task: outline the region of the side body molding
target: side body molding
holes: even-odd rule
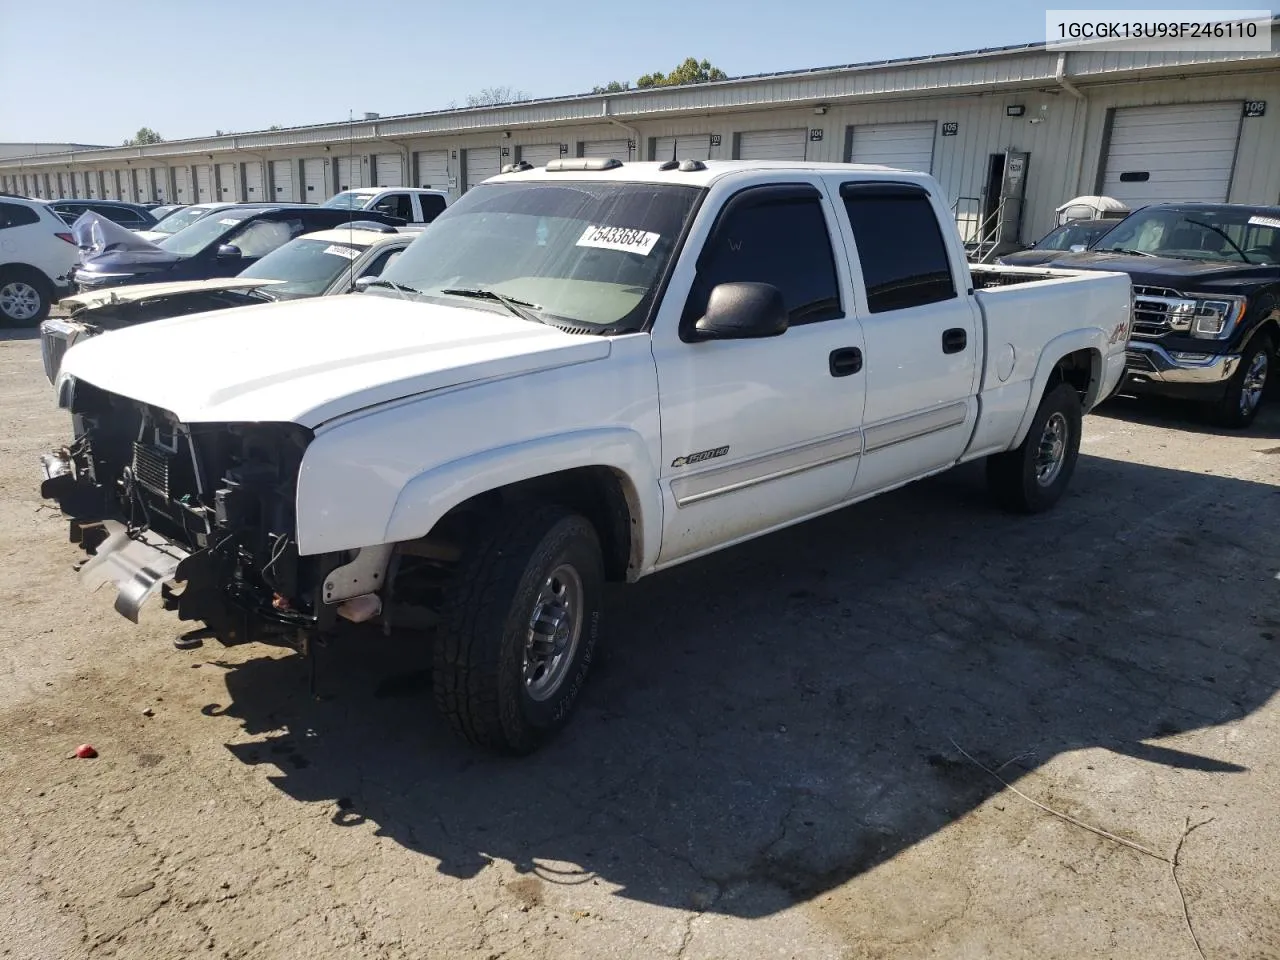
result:
[[[627,428],[615,427],[575,431],[488,450],[440,465],[414,477],[402,488],[386,525],[383,542],[392,543],[415,539],[428,533],[449,510],[472,497],[503,486],[565,470],[584,467],[608,467],[619,473],[632,515],[632,564],[636,572],[648,570],[656,561],[661,540],[662,508],[657,476],[641,435]]]

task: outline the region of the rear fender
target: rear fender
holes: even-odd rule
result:
[[[1042,351],[1032,382],[1029,401],[1009,450],[1018,447],[1024,440],[1052,375],[1059,362],[1069,355],[1078,351],[1087,350],[1093,355],[1089,389],[1082,405],[1086,412],[1096,405],[1102,397],[1100,392],[1103,385],[1103,357],[1106,352],[1109,334],[1098,328],[1084,328],[1068,332],[1050,341]]]

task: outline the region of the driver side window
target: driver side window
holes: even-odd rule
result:
[[[698,271],[681,323],[690,326],[704,315],[712,288],[726,282],[761,282],[771,284],[781,292],[791,326],[843,317],[833,250],[820,196],[812,186],[796,184],[754,188],[732,198],[717,222],[700,257]]]

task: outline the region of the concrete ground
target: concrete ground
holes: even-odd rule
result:
[[[10,331],[0,345],[0,596],[8,612],[0,628],[0,956],[16,958],[734,958],[1255,958],[1280,956],[1280,537],[1280,401],[1247,433],[1225,435],[1160,406],[1119,400],[1090,418],[1071,494],[1053,513],[1028,520],[992,510],[975,469],[965,469],[622,589],[608,606],[608,650],[569,731],[541,754],[520,761],[493,760],[455,743],[431,708],[425,651],[392,640],[320,651],[321,701],[308,697],[305,669],[291,653],[250,647],[174,650],[177,621],[151,608],[137,627],[112,612],[110,590],[87,596],[75,584],[64,524],[37,498],[36,455],[67,437],[29,334]],[[69,758],[84,741],[98,748],[97,760]]]

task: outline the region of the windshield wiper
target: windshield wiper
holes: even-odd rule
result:
[[[1184,222],[1212,231],[1225,239],[1246,264],[1252,265],[1253,261],[1249,260],[1245,253],[1230,237],[1226,232],[1213,225],[1183,217]]]
[[[382,286],[390,288],[396,291],[400,298],[407,300],[406,293],[419,295],[423,292],[408,286],[400,284],[390,280],[379,278],[368,283],[366,287]]]
[[[1115,252],[1130,255],[1135,255],[1147,257],[1155,257],[1158,255],[1147,252],[1134,249],[1115,247],[1112,248],[1107,248],[1106,252]]]
[[[523,308],[535,310],[543,310],[542,306],[526,301],[508,297],[495,291],[476,288],[447,288],[439,291],[444,294],[498,302],[514,315],[529,322],[546,323],[541,319]]]

